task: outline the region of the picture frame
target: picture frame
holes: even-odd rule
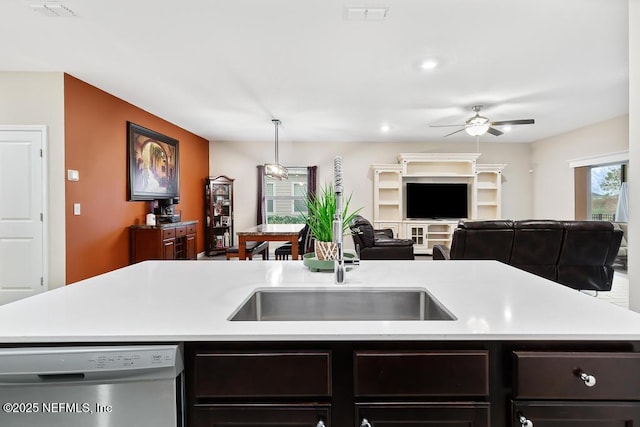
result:
[[[128,158],[127,193],[129,201],[145,201],[159,199],[179,198],[179,141],[175,139],[131,122],[127,122],[127,148]]]

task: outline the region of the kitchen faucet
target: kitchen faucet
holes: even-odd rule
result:
[[[345,263],[343,243],[343,216],[342,218],[343,208],[342,165],[342,157],[336,156],[334,160],[334,191],[336,195],[336,208],[332,225],[333,242],[337,245],[337,257],[334,263],[334,269],[335,283],[340,284],[344,283],[345,277]],[[348,261],[350,264],[357,265],[359,264],[358,256]]]

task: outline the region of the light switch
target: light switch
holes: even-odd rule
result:
[[[71,181],[79,181],[79,171],[77,170],[68,169],[68,180]]]
[[[76,215],[76,216],[81,214],[81,207],[80,203],[74,203],[74,215]]]

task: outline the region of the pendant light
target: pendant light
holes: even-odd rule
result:
[[[280,164],[278,160],[278,128],[280,124],[280,120],[276,119],[271,119],[275,127],[275,163],[268,163],[264,164],[264,174],[269,177],[280,180],[284,180],[288,179],[288,172],[287,168]]]

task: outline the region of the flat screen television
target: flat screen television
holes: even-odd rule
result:
[[[407,219],[447,219],[468,218],[468,185],[464,183],[406,183],[406,215]]]

